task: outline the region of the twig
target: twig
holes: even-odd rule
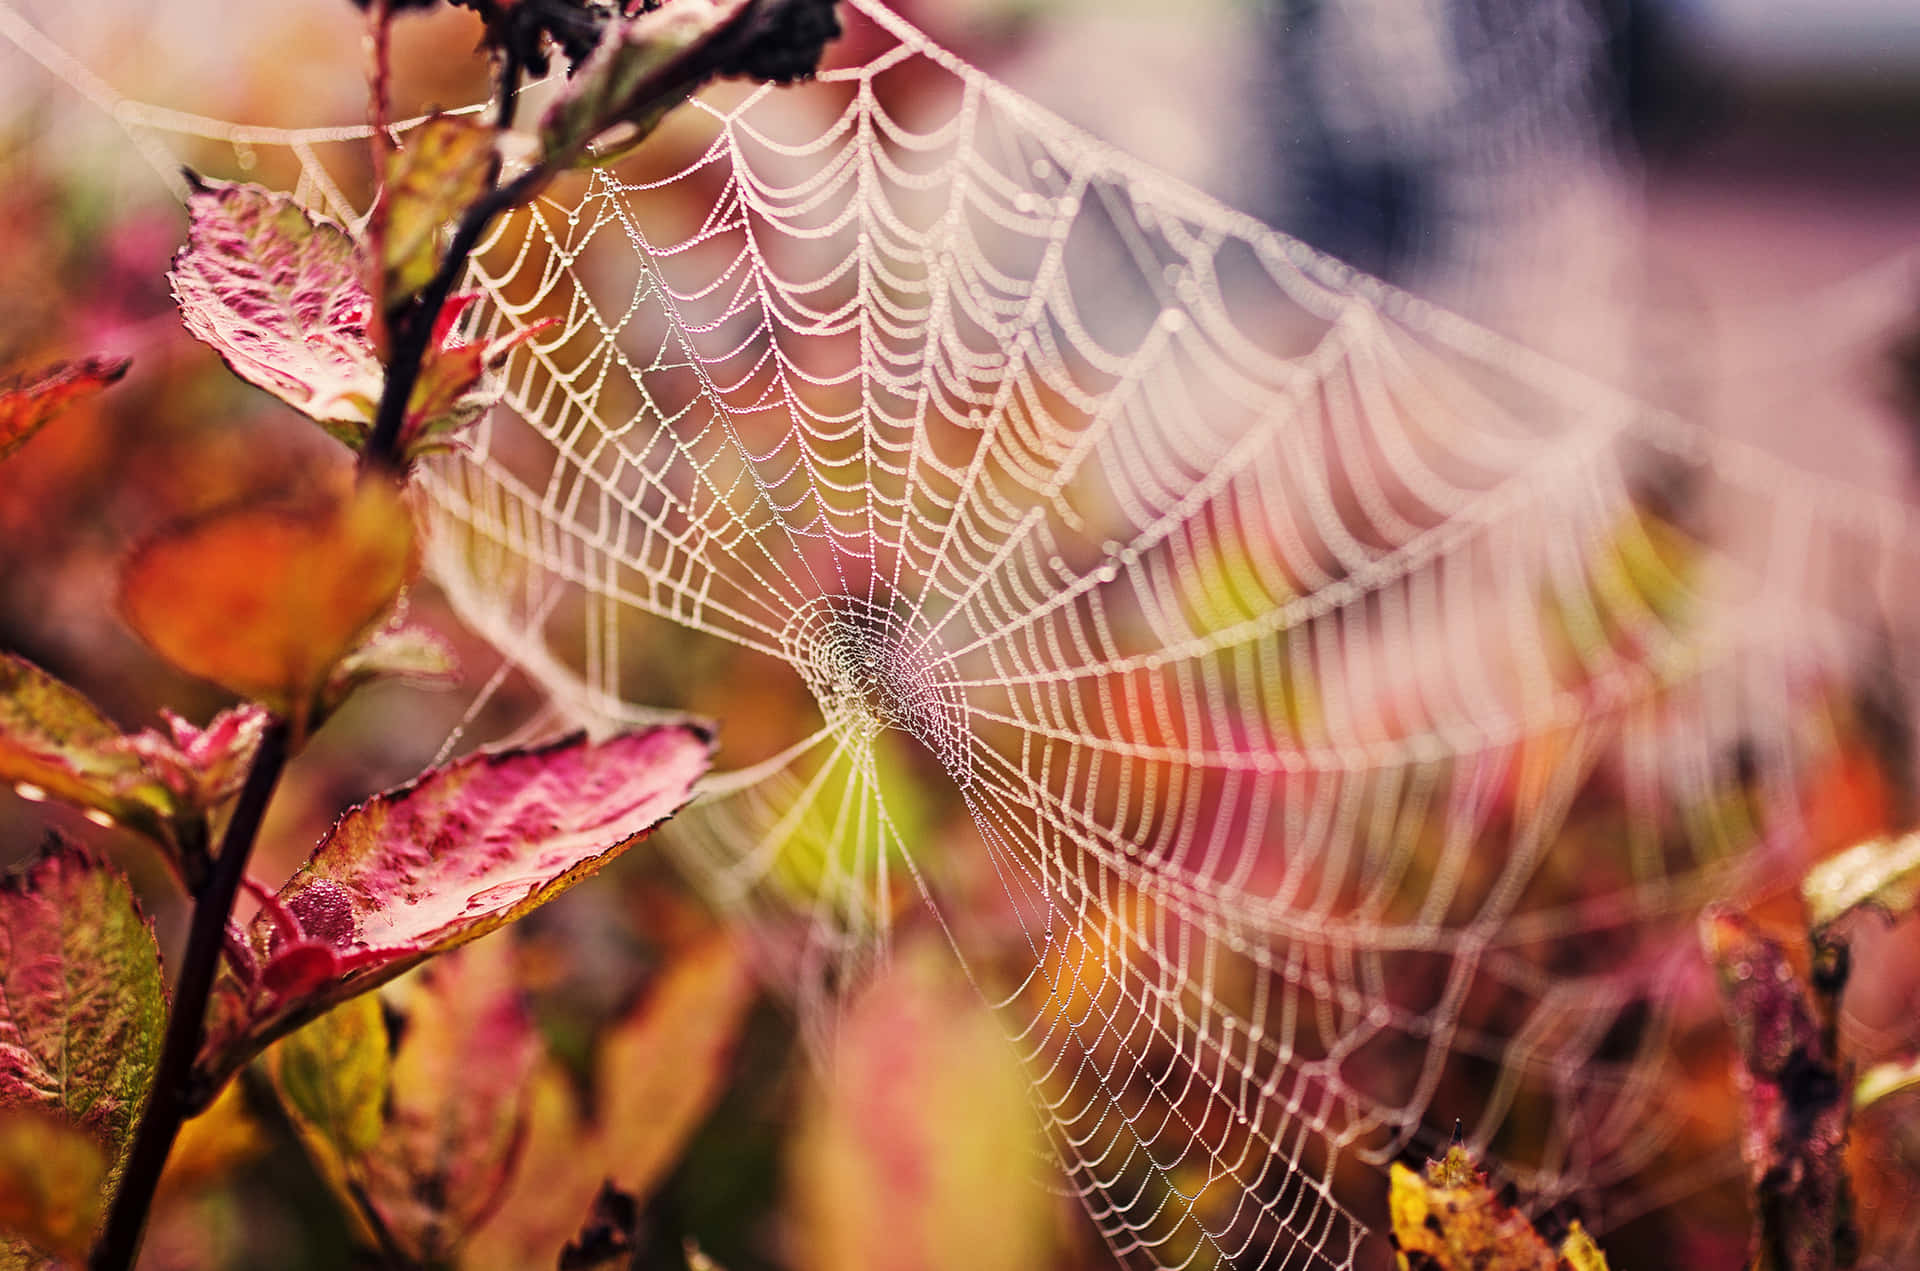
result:
[[[289,755],[290,728],[287,721],[275,717],[264,732],[204,890],[195,900],[188,940],[161,1055],[146,1108],[143,1112],[107,1222],[90,1260],[91,1271],[124,1271],[132,1266],[156,1188],[178,1132],[191,1107],[190,1092],[194,1064],[203,1036],[206,1010],[224,946],[227,923],[269,801]]]

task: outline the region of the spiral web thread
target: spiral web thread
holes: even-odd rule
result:
[[[1846,730],[1852,680],[1877,657],[1890,581],[1910,569],[1911,511],[1792,471],[1347,270],[1097,143],[931,44],[872,0],[854,0],[856,34],[878,52],[800,89],[715,92],[650,146],[686,158],[647,179],[607,172],[502,224],[473,267],[477,336],[560,320],[514,354],[472,452],[430,468],[432,569],[465,615],[577,715],[611,722],[655,715],[626,685],[667,624],[729,643],[814,699],[819,727],[770,760],[720,779],[673,828],[690,874],[785,938],[806,992],[844,982],[929,908],[1009,1027],[1068,1182],[1123,1265],[1342,1268],[1371,1264],[1384,1162],[1433,1149],[1453,1123],[1538,1205],[1582,1195],[1603,1223],[1689,1185],[1667,1162],[1679,1126],[1666,1001],[1687,974],[1692,911],[1780,872],[1806,837],[1800,793]],[[301,197],[350,220],[325,151],[366,134],[245,130],[112,101],[114,114],[151,150],[196,138],[295,155]],[[959,840],[922,841],[900,808],[903,787],[962,812]]]

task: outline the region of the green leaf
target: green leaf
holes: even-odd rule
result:
[[[938,949],[923,943],[902,948],[892,967],[855,1002],[836,1039],[834,1073],[808,1098],[788,1174],[796,1223],[794,1265],[804,1271],[854,1271],[908,1265],[933,1271],[1018,1271],[1051,1264],[1052,1199],[1033,1164],[1045,1156],[1024,1072],[992,1015]]]
[[[409,301],[433,277],[441,264],[440,232],[486,193],[494,172],[494,128],[472,117],[437,115],[407,135],[405,148],[388,156],[380,242],[384,275],[383,302],[390,313]]]
[[[1920,902],[1920,833],[1897,839],[1877,839],[1861,843],[1814,866],[1802,882],[1802,897],[1808,911],[1809,925],[1817,937],[1854,911],[1871,906],[1895,920],[1913,911]]]
[[[167,820],[183,811],[185,806],[147,767],[137,749],[127,744],[120,729],[82,694],[19,656],[0,652],[0,781],[13,783],[17,792],[31,799],[54,798],[132,827],[164,843],[172,842]]]
[[[309,860],[254,922],[246,941],[255,965],[230,967],[217,986],[200,1067],[217,1083],[260,1047],[331,1006],[388,981],[427,957],[479,937],[529,912],[599,869],[684,805],[710,761],[711,739],[697,728],[676,725],[623,734],[595,744],[577,735],[542,747],[485,752],[457,761],[345,813]]]
[[[83,849],[55,838],[25,870],[0,882],[0,1109],[24,1108],[63,1114],[105,1147],[115,1170],[147,1095],[164,1033],[166,1006],[157,946],[124,878]]]
[[[373,307],[360,250],[344,228],[309,214],[290,198],[250,184],[204,183],[188,200],[189,242],[175,260],[170,279],[187,328],[218,353],[235,374],[281,399],[356,448],[369,433],[385,375],[368,334]]]
[[[108,1157],[99,1143],[68,1119],[50,1111],[29,1107],[0,1107],[0,1234],[0,1266],[32,1266],[46,1256],[81,1262],[104,1211]]]
[[[282,1041],[270,1053],[270,1070],[308,1149],[346,1204],[359,1208],[380,1244],[424,1265],[447,1262],[474,1228],[491,1214],[521,1141],[527,1081],[539,1052],[537,1034],[513,977],[506,947],[489,941],[436,960],[409,986],[403,1008],[389,1015],[374,994],[356,998]]]
[[[52,420],[78,402],[121,380],[131,364],[130,358],[90,357],[75,361],[54,363],[30,372],[0,380],[0,461],[7,458]]]

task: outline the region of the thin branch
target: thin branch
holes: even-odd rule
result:
[[[91,1271],[124,1271],[132,1266],[156,1188],[180,1127],[192,1107],[190,1087],[196,1057],[204,1034],[204,1018],[225,943],[227,923],[267,806],[289,756],[290,728],[286,720],[275,717],[263,734],[203,893],[196,900],[166,1036],[150,1094],[102,1234],[90,1260]]]

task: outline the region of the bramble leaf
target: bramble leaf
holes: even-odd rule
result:
[[[270,1053],[270,1068],[304,1142],[342,1198],[380,1231],[380,1242],[420,1264],[443,1264],[493,1209],[521,1142],[527,1081],[539,1049],[537,1035],[502,947],[484,944],[456,952],[429,965],[391,1021],[375,995],[357,997],[282,1041]]]
[[[440,231],[486,193],[491,176],[494,152],[494,129],[472,117],[436,115],[408,136],[405,148],[388,155],[383,226],[380,237],[383,272],[383,302],[390,313],[411,299],[435,275],[441,261]]]
[[[1896,839],[1876,839],[1861,843],[1812,867],[1803,880],[1801,889],[1810,927],[1817,938],[1850,913],[1869,906],[1896,920],[1920,906],[1920,833]]]
[[[108,1158],[102,1146],[70,1120],[47,1109],[25,1106],[0,1108],[0,1266],[36,1263],[36,1254],[78,1262],[84,1258],[93,1233],[103,1214]]]
[[[713,936],[676,954],[651,985],[645,997],[603,1038],[593,1063],[596,1119],[589,1124],[567,1079],[548,1066],[534,1073],[527,1145],[495,1218],[478,1236],[463,1263],[472,1271],[552,1265],[605,1184],[642,1201],[659,1185],[719,1096],[755,987],[742,950],[726,936]]]
[[[129,358],[89,357],[74,361],[56,362],[36,370],[0,380],[0,460],[4,460],[53,419],[79,401],[122,379],[131,363]]]
[[[451,645],[431,630],[417,626],[382,627],[334,666],[322,696],[324,709],[330,712],[360,687],[381,680],[393,679],[422,688],[444,688],[457,684],[460,672],[458,659]]]
[[[697,728],[676,725],[623,734],[596,744],[576,736],[536,748],[484,752],[457,761],[345,813],[312,856],[254,921],[239,947],[253,965],[233,965],[218,984],[200,1062],[203,1075],[216,1084],[259,1048],[328,1008],[385,982],[428,957],[485,934],[525,914],[594,872],[683,806],[710,762],[710,739]]]
[[[126,743],[120,729],[79,692],[24,659],[0,651],[0,781],[13,782],[17,791],[27,798],[54,798],[132,827],[166,844],[171,842],[167,821],[184,810],[183,802],[147,768],[140,754]]]
[[[835,1072],[808,1098],[788,1172],[796,1216],[795,1266],[805,1271],[854,1271],[907,1264],[933,1271],[1016,1271],[1050,1264],[1051,1198],[1039,1178],[1021,1169],[1042,1151],[1024,1074],[993,1017],[930,945],[903,949],[891,969],[855,1002],[837,1037]]]
[[[572,162],[580,159],[588,146],[617,127],[628,129],[627,147],[644,137],[706,77],[694,65],[703,47],[742,18],[752,6],[749,0],[690,0],[613,21],[602,36],[599,44],[579,65],[543,118],[540,130],[543,150],[549,162]],[[584,156],[598,162],[613,156],[603,153]]]
[[[148,773],[187,808],[210,809],[238,792],[269,718],[268,712],[251,702],[218,713],[204,729],[163,708],[160,712],[167,734],[151,728],[122,739],[121,746],[137,755]]]
[[[104,1147],[112,1173],[143,1105],[159,1054],[167,1011],[157,946],[124,878],[83,849],[53,837],[34,863],[0,882],[0,1109],[25,1108],[60,1113]]]
[[[1429,1161],[1423,1174],[1395,1161],[1391,1168],[1389,1200],[1391,1235],[1402,1271],[1607,1271],[1605,1257],[1576,1219],[1556,1251],[1540,1236],[1528,1219],[1497,1198],[1466,1148],[1455,1145],[1443,1156]]]
[[[297,716],[306,711],[336,665],[387,610],[415,567],[412,520],[399,493],[383,482],[371,481],[297,505],[242,504],[164,533],[137,549],[124,567],[120,597],[123,614],[146,641],[179,668]]]
[[[359,249],[344,228],[309,214],[290,198],[250,184],[204,183],[188,200],[189,238],[170,275],[176,299],[190,333],[214,348],[237,376],[275,395],[352,446],[365,441],[385,376],[368,334],[373,309]]]

